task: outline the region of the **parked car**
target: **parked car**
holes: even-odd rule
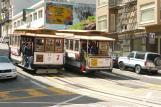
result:
[[[118,58],[123,55],[118,51],[117,53],[116,51],[112,53],[113,65],[114,68],[118,68]]]
[[[0,56],[0,79],[6,79],[13,78],[17,78],[17,73],[16,66],[13,65],[7,56]]]
[[[114,56],[112,57],[113,61],[113,66],[114,68],[118,68],[118,57],[116,56]]]
[[[119,65],[119,68],[123,70],[124,69],[128,67],[134,68],[135,72],[139,74],[140,73],[142,73],[142,71],[147,71],[152,73],[153,74],[157,74],[159,69],[160,69],[161,65],[161,58],[160,54],[156,53],[148,52],[142,52],[135,51],[131,52],[127,57],[119,57],[118,61]]]

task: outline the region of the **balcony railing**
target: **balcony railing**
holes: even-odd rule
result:
[[[137,2],[137,0],[109,0],[109,4],[110,8],[114,8],[121,7],[128,4],[133,4]]]

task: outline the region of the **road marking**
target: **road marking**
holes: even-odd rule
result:
[[[26,89],[26,91],[29,95],[38,97],[39,96],[49,96],[47,94],[38,90],[32,89]]]
[[[58,94],[61,95],[70,95],[75,93],[71,92],[61,89],[54,87],[48,87],[48,90]]]
[[[0,102],[0,104],[57,104],[59,102]]]
[[[47,104],[58,104],[58,102],[0,102],[0,104],[44,104],[42,105]]]
[[[59,103],[55,106],[53,107],[59,107],[59,106],[67,103],[78,99],[82,97],[84,97],[84,95],[80,95],[80,96],[75,97],[71,99],[67,100],[63,102]]]
[[[11,96],[9,92],[0,92],[0,100],[4,99],[2,100],[4,100],[12,98],[17,98],[13,96]]]
[[[43,92],[38,90],[39,89],[22,89],[22,90],[8,91],[4,92],[0,92],[0,101],[13,100],[22,99],[35,97],[46,96],[51,96]],[[11,95],[14,93],[12,92],[18,92],[16,93],[21,92],[27,93],[26,94],[24,97],[19,97],[15,95],[16,96]]]

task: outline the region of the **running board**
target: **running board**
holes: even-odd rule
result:
[[[60,73],[60,70],[54,69],[37,69],[35,73],[38,74],[56,74]]]

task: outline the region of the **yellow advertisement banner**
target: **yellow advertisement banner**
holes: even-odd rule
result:
[[[72,25],[73,23],[73,6],[71,5],[61,4],[47,3],[46,8],[46,22],[50,24],[59,24]]]

